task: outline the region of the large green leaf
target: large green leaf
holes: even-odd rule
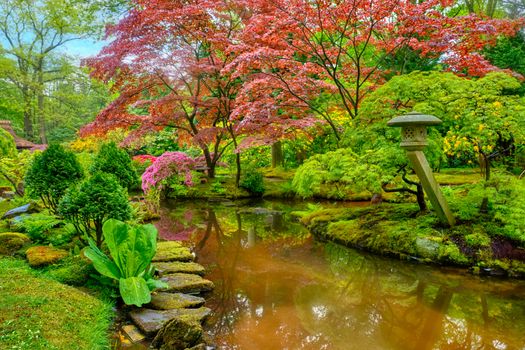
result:
[[[92,261],[95,268],[101,274],[110,278],[116,279],[120,279],[121,275],[120,271],[116,264],[99,249],[91,239],[89,239],[89,248],[87,248],[84,254],[88,258]]]
[[[119,285],[120,293],[124,301],[128,305],[135,305],[139,307],[151,301],[150,291],[146,282],[142,277],[130,277],[128,278],[121,278],[119,281]]]
[[[121,272],[123,277],[139,276],[145,271],[155,254],[156,248],[157,230],[152,224],[135,227],[129,226],[119,221],[110,219],[106,221],[103,228],[104,236],[114,260]]]

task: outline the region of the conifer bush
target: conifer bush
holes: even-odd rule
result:
[[[109,173],[115,175],[121,185],[129,190],[138,186],[138,178],[135,170],[132,164],[131,158],[125,150],[118,148],[114,141],[103,145],[95,158],[92,166],[90,170],[92,174],[99,172]]]
[[[71,188],[62,199],[60,203],[59,212],[65,219],[73,224],[78,233],[88,237],[93,237],[98,247],[102,246],[103,238],[102,227],[105,222],[111,218],[119,220],[128,220],[131,216],[131,208],[128,199],[127,190],[121,186],[114,175],[100,172],[99,171],[76,187]]]
[[[50,145],[45,151],[40,154],[36,155],[25,177],[25,182],[29,197],[40,198],[45,206],[54,214],[58,213],[58,205],[60,200],[68,188],[83,178],[83,172],[80,164],[76,158],[75,154],[65,149],[59,145]]]

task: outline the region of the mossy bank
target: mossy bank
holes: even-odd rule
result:
[[[463,222],[452,228],[448,228],[442,225],[433,213],[420,213],[416,204],[383,204],[382,205],[359,208],[323,209],[308,213],[297,213],[313,235],[321,241],[332,241],[346,246],[360,249],[387,256],[430,263],[468,267],[475,273],[525,278],[525,250],[522,242],[511,239],[501,234],[503,228],[491,221],[475,223]]]

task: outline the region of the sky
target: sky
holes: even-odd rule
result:
[[[85,39],[81,40],[77,40],[66,43],[61,49],[61,51],[76,58],[81,59],[96,55],[107,43],[106,41],[94,41],[91,39]]]

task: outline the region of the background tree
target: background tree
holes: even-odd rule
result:
[[[45,0],[0,0],[0,54],[2,62],[0,70],[0,77],[8,80],[19,91],[23,113],[24,130],[27,137],[32,138],[34,133],[33,116],[38,124],[38,138],[43,143],[47,142],[45,100],[51,83],[65,79],[73,69],[73,63],[64,54],[60,54],[60,50],[70,42],[96,34],[102,23],[98,20],[97,15],[101,5],[99,1],[67,0],[63,1]]]

